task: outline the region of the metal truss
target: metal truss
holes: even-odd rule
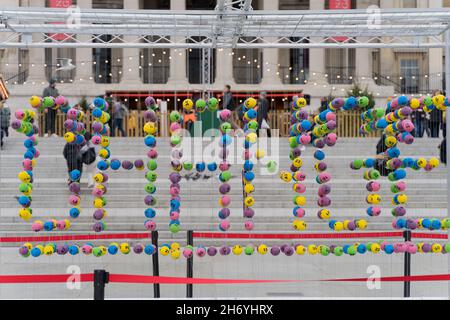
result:
[[[378,11],[356,10],[345,10],[299,11],[285,10],[275,11],[253,10],[251,6],[251,0],[218,0],[216,8],[208,11],[188,10],[182,11],[160,10],[116,10],[90,9],[81,11],[60,9],[24,7],[0,10],[0,48],[15,47],[19,48],[46,47],[74,47],[121,48],[125,47],[148,48],[301,48],[351,47],[384,48],[437,48],[445,46],[442,35],[450,26],[450,9],[445,8],[433,9],[383,9]],[[61,41],[61,34],[67,34]],[[101,38],[108,38],[107,42]]]

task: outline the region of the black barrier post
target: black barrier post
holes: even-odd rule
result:
[[[109,273],[104,270],[94,270],[94,300],[104,300],[105,296],[105,284],[109,283]]]
[[[406,251],[405,253],[404,260],[404,276],[408,278],[411,274],[411,253],[410,253]],[[410,297],[410,281],[404,281],[404,297]],[[411,241],[411,231],[406,229],[403,233],[403,235],[405,242],[407,241]]]
[[[193,255],[187,259],[187,278],[193,278]],[[186,297],[188,298],[192,298],[193,296],[193,284],[187,284],[186,289]],[[188,229],[187,234],[187,245],[193,246],[193,231]]]
[[[159,276],[159,259],[158,254],[159,256],[158,245],[158,231],[151,231],[151,235],[152,243],[155,247],[156,248],[156,252],[152,255],[153,271],[153,276]],[[153,288],[154,286],[154,298],[160,298],[160,284],[158,283],[154,283]]]

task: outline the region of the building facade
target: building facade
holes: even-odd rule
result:
[[[210,90],[218,94],[226,84],[231,85],[233,91],[238,91],[237,98],[263,91],[269,92],[273,108],[283,108],[292,94],[302,92],[310,98],[311,109],[319,106],[321,98],[331,96],[344,96],[356,83],[362,90],[366,88],[380,103],[393,94],[405,93],[417,95],[430,93],[443,88],[443,49],[369,49],[365,48],[347,49],[218,49],[211,52],[209,73],[206,80],[202,67],[204,55],[201,49],[147,49],[127,48],[121,49],[59,48],[0,49],[0,73],[6,81],[11,93],[13,105],[22,106],[31,94],[40,94],[50,78],[57,78],[59,91],[69,98],[71,102],[107,93],[117,94],[127,100],[132,108],[140,108],[144,96],[152,94],[167,101],[170,108],[180,106],[180,101],[195,92]],[[82,9],[94,9],[211,10],[215,8],[216,0],[0,0],[8,3],[7,7],[57,7],[73,5]],[[431,8],[450,7],[450,0],[252,0],[253,10],[317,10],[347,8],[365,9],[374,6],[381,8]],[[74,65],[73,69],[64,70],[68,62]],[[106,37],[92,41],[110,40]]]

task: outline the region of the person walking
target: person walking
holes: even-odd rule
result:
[[[259,97],[257,113],[258,131],[258,135],[260,135],[262,129],[263,130],[267,130],[267,137],[271,137],[271,129],[268,121],[269,103],[266,92],[261,92]]]
[[[120,101],[117,101],[114,105],[114,118],[112,131],[115,131],[116,127],[122,133],[122,137],[127,137],[126,133],[124,129],[124,119],[127,114],[128,114],[128,110],[124,104]]]
[[[442,120],[442,112],[436,108],[434,108],[430,113],[430,123],[431,137],[433,138],[437,138],[439,137],[440,127]]]
[[[97,162],[96,160],[97,156],[97,152],[94,144],[91,142],[92,136],[90,132],[86,132],[84,135],[86,141],[85,145],[81,148],[80,153],[81,153],[82,161],[86,166],[86,171],[88,182],[88,186],[89,188],[94,186],[94,176],[97,172],[97,165],[96,167]]]
[[[6,104],[5,101],[0,101],[0,147],[3,147],[4,142],[3,141],[4,138],[9,136],[10,117],[11,113],[9,108]]]
[[[83,164],[81,150],[80,146],[75,143],[66,143],[66,144],[63,151],[63,155],[66,160],[69,176],[68,183],[70,184],[71,182],[70,177],[70,173],[74,170],[79,170],[80,172],[80,177],[78,181],[80,181],[83,168]]]
[[[57,137],[56,130],[56,123],[57,109],[55,108],[46,108],[45,111],[45,132],[46,132],[44,136],[47,137],[52,136]],[[49,80],[49,85],[48,87],[44,89],[42,96],[45,97],[53,97],[55,98],[59,96],[59,93],[56,87],[56,80],[52,78],[52,79]]]
[[[414,130],[414,136],[419,138],[423,137],[425,128],[425,120],[426,122],[425,116],[425,112],[421,109],[417,109],[413,111],[411,115],[415,129]]]

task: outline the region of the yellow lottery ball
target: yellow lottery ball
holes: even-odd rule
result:
[[[336,222],[335,223],[333,229],[336,231],[342,231],[344,229],[344,225],[343,222],[338,221]]]
[[[304,255],[305,254],[307,250],[305,246],[301,245],[298,245],[296,248],[296,254],[300,255]]]
[[[170,252],[170,248],[168,246],[164,246],[160,248],[160,254],[163,256],[167,256]]]
[[[178,249],[174,250],[171,250],[170,254],[171,256],[171,258],[175,259],[175,260],[180,258],[181,253],[182,252]]]
[[[70,132],[68,132],[64,134],[64,138],[67,143],[71,143],[75,141],[75,137],[74,133]]]
[[[242,254],[243,250],[241,246],[240,245],[236,245],[234,246],[233,246],[232,250],[233,254],[238,255]]]
[[[300,168],[302,166],[303,162],[301,158],[299,157],[295,158],[292,162],[293,166],[297,168]]]
[[[262,255],[266,254],[268,251],[268,247],[264,244],[262,244],[257,247],[257,252]]]
[[[290,172],[286,171],[281,171],[280,173],[280,177],[282,180],[286,182],[290,182],[292,179],[292,174]]]
[[[66,230],[70,229],[71,225],[71,223],[68,219],[64,219],[65,223],[65,230]]]
[[[385,145],[390,148],[391,147],[395,146],[397,143],[397,139],[393,136],[390,136],[386,137],[385,141]]]
[[[318,214],[319,218],[322,219],[329,219],[331,214],[329,210],[327,209],[321,209]]]
[[[252,193],[252,191],[253,193],[255,189],[254,186],[250,183],[246,183],[244,186],[244,192],[248,194]]]
[[[445,102],[445,96],[441,95],[437,95],[432,98],[432,100],[434,105],[437,106],[443,105]]]
[[[257,150],[255,155],[258,160],[263,158],[265,155],[265,151],[261,149],[259,149]]]
[[[181,247],[179,243],[175,242],[170,245],[170,246],[172,250],[180,250]]]
[[[44,248],[44,254],[47,255],[52,255],[54,253],[54,249],[53,245],[46,245]]]
[[[251,132],[247,134],[245,138],[247,142],[251,143],[253,143],[251,144],[256,143],[257,139],[257,134],[255,132]]]
[[[144,126],[143,131],[148,135],[153,135],[157,132],[156,125],[154,122],[147,122]]]
[[[250,97],[251,98],[246,99],[244,103],[246,108],[251,109],[255,107],[257,103],[257,102],[254,98]]]
[[[102,245],[103,246],[99,246],[99,248],[101,252],[101,254],[102,256],[107,254],[107,249],[106,247]]]
[[[370,250],[371,252],[376,254],[380,252],[381,251],[381,247],[380,244],[376,243],[373,243],[370,248]]]
[[[306,106],[307,104],[307,102],[305,98],[301,97],[299,97],[296,101],[296,105],[298,108],[302,108]]]
[[[410,101],[410,107],[414,110],[418,108],[419,108],[420,104],[420,101],[416,98],[412,98]]]
[[[399,194],[397,198],[398,203],[403,204],[405,204],[406,203],[408,199],[406,194]]]
[[[101,141],[101,143],[100,143],[102,147],[106,148],[107,147],[110,145],[110,141],[109,137],[105,136],[102,136]]]
[[[95,177],[93,177],[95,182],[98,183],[102,183],[104,179],[103,175],[99,173],[98,173],[93,176]]]
[[[19,216],[22,220],[27,221],[31,218],[32,215],[31,210],[32,209],[26,208],[21,208],[19,211]]]
[[[438,253],[442,251],[442,245],[438,244],[439,243],[436,243],[432,244],[432,245],[431,249],[433,253]]]
[[[23,182],[29,183],[31,180],[31,176],[27,173],[29,172],[23,171],[18,174],[18,178]]]
[[[182,104],[183,108],[185,111],[189,111],[192,110],[194,104],[192,100],[190,99],[185,99]]]
[[[419,243],[418,242],[417,247],[418,252],[423,253],[423,247],[424,243]]]
[[[245,205],[248,207],[250,207],[254,205],[255,201],[253,197],[249,196],[247,196],[244,200]]]
[[[26,247],[27,247],[30,251],[33,247],[31,243],[26,243],[22,245]]]
[[[94,207],[97,209],[102,208],[104,205],[104,203],[102,199],[100,198],[96,198],[94,201]]]
[[[434,158],[430,158],[428,162],[431,167],[434,168],[438,167],[440,163],[440,162],[437,158],[433,157]]]
[[[109,154],[107,150],[105,149],[100,149],[98,154],[101,158],[105,159],[107,158]]]
[[[318,250],[317,246],[313,245],[309,245],[307,251],[308,249],[308,253],[312,255],[313,255],[317,254]]]
[[[420,159],[417,159],[417,163],[418,167],[423,168],[425,167],[427,163],[426,159],[422,158],[418,158]]]
[[[121,243],[119,246],[119,250],[124,254],[128,254],[130,251],[130,245],[127,243]]]
[[[32,96],[29,100],[29,104],[34,108],[38,107],[41,103],[41,99],[37,96]]]
[[[294,199],[294,204],[296,204],[298,206],[304,206],[306,203],[306,198],[303,196],[296,196]]]
[[[293,223],[293,227],[295,230],[302,231],[306,229],[307,227],[307,225],[305,221],[299,220],[295,220]]]
[[[360,230],[366,229],[368,224],[366,220],[362,219],[358,220],[357,219],[356,224],[355,222],[357,228],[362,229]]]

